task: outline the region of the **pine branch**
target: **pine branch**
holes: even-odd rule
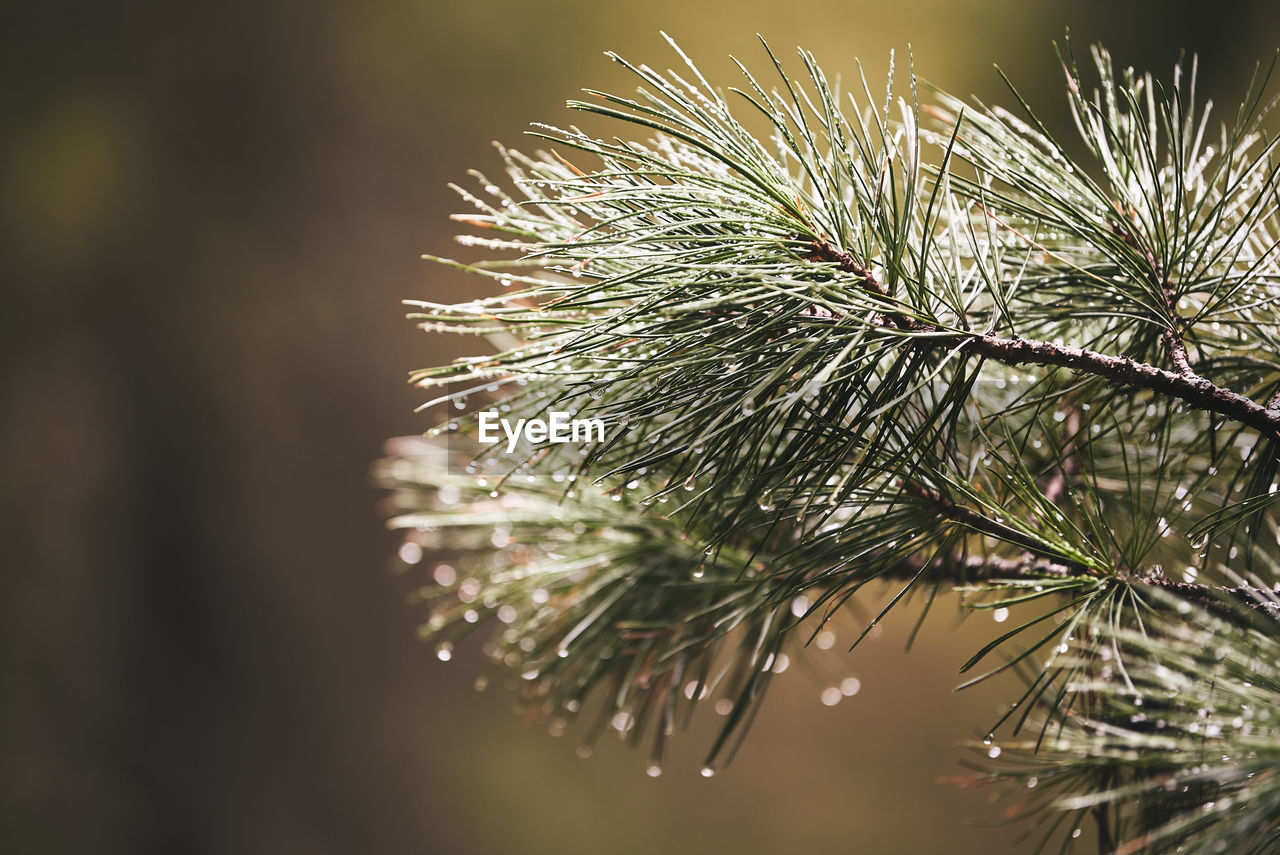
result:
[[[1195,408],[1225,416],[1255,429],[1270,439],[1280,439],[1280,416],[1246,397],[1198,376],[1175,373],[1124,357],[1110,356],[1070,346],[1025,339],[1005,339],[993,336],[977,335],[969,338],[940,338],[940,346],[966,344],[975,352],[1009,365],[1032,364],[1061,367],[1096,376],[1117,383],[1161,393],[1177,399]]]
[[[1041,559],[1063,561],[1063,557],[1050,548],[1041,541],[1011,527],[989,518],[971,508],[958,505],[951,500],[914,482],[908,482],[904,487],[905,494],[919,498],[938,512],[940,517],[959,523],[973,531],[1026,550],[1028,555]],[[1060,566],[1069,569],[1071,575],[1097,575],[1097,570],[1085,564],[1066,559]],[[1047,568],[1046,564],[1032,563],[1023,567]],[[995,566],[1001,566],[1001,560],[992,557]]]
[[[1011,366],[1030,364],[1061,367],[1103,378],[1112,382],[1158,392],[1174,397],[1195,408],[1219,414],[1254,428],[1268,438],[1280,439],[1280,412],[1270,405],[1265,407],[1229,389],[1218,386],[1195,374],[1188,361],[1185,348],[1176,333],[1166,329],[1165,336],[1176,373],[1124,357],[1110,356],[1075,347],[1019,338],[1013,339],[978,333],[957,334],[934,325],[908,318],[898,312],[888,311],[883,314],[885,323],[920,336],[912,342],[917,346],[972,352]],[[835,263],[838,269],[858,277],[869,292],[887,300],[892,299],[872,274],[849,255],[825,242],[811,245],[811,257]]]
[[[1168,281],[1162,281],[1161,287],[1170,321],[1170,326],[1163,331],[1162,336],[1165,342],[1170,360],[1177,374],[1193,380],[1196,376],[1190,362],[1181,331],[1182,320],[1177,310],[1177,302]]]
[[[1106,818],[1114,852],[1269,852],[1275,844],[1280,793],[1273,766],[1280,758],[1280,731],[1275,722],[1275,620],[1243,609],[1202,610],[1164,591],[1148,593],[1149,617],[1144,626],[1117,629],[1111,644],[1100,651],[1076,642],[1060,661],[1079,670],[1078,692],[1089,695],[1092,707],[1075,710],[1034,739],[1003,743],[997,764],[984,757],[983,779],[1005,784],[1014,811],[1041,825],[1060,812],[1078,812]]]
[[[1074,405],[1065,418],[1067,440],[1060,456],[1060,462],[1054,469],[1051,479],[1046,485],[1043,492],[1046,503],[1057,504],[1066,497],[1072,479],[1079,471],[1079,460],[1075,450],[1081,426],[1081,413]]]
[[[958,550],[928,560],[913,556],[903,560],[883,571],[878,577],[888,581],[906,582],[918,579],[930,583],[943,582],[962,587],[989,582],[1042,582],[1046,580],[1080,578],[1097,579],[1087,568],[1056,560],[1029,551],[1013,557],[984,554],[977,555]],[[1249,585],[1210,585],[1176,581],[1167,577],[1157,567],[1149,571],[1118,581],[1122,584],[1161,590],[1197,607],[1211,612],[1234,614],[1240,607],[1280,618],[1280,604],[1264,589]]]
[[[1015,91],[1019,114],[934,93],[934,104],[874,97],[865,81],[850,113],[807,52],[801,84],[769,53],[781,85],[771,92],[745,69],[741,105],[765,119],[771,139],[760,141],[682,53],[691,80],[622,61],[644,84],[637,99],[601,93],[571,106],[652,134],[646,141],[604,140],[540,125],[536,135],[571,152],[528,156],[500,147],[512,191],[475,172],[482,191],[458,190],[477,211],[456,218],[485,232],[464,244],[519,255],[467,264],[432,258],[514,290],[455,306],[415,302],[424,329],[488,335],[498,352],[415,373],[414,383],[445,390],[435,401],[464,411],[478,400],[519,421],[555,410],[608,424],[605,439],[580,445],[518,440],[500,452],[471,444],[476,414],[455,413],[441,428],[451,453],[432,443],[396,449],[378,473],[414,546],[452,549],[456,565],[423,594],[437,609],[425,630],[445,645],[489,620],[500,625],[489,652],[521,676],[527,708],[558,721],[600,698],[592,733],[613,729],[632,742],[652,734],[651,775],[668,737],[718,685],[734,708],[708,756],[708,769],[730,757],[786,647],[806,618],[824,622],[873,581],[899,587],[867,629],[915,592],[954,586],[972,609],[1040,610],[972,655],[962,674],[999,653],[1005,661],[964,684],[1013,670],[1028,686],[991,731],[1038,729],[1036,737],[984,748],[983,780],[1006,782],[1032,818],[1094,817],[1104,849],[1261,851],[1280,826],[1280,787],[1264,771],[1280,761],[1280,727],[1257,711],[1278,708],[1280,620],[1280,398],[1280,148],[1263,130],[1262,83],[1209,146],[1207,108],[1196,109],[1194,70],[1164,88],[1094,52],[1100,87],[1090,96],[1071,57],[1064,59],[1071,112],[1090,160],[1074,160]],[[936,131],[920,130],[918,111],[942,120]]]

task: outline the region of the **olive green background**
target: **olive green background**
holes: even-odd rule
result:
[[[1006,852],[1017,831],[964,824],[1001,818],[985,791],[937,783],[961,772],[957,742],[981,735],[1000,693],[951,691],[959,664],[995,627],[983,616],[958,627],[954,599],[940,603],[911,655],[902,653],[909,617],[900,614],[877,640],[825,667],[862,678],[862,692],[829,709],[817,697],[831,679],[793,669],[778,682],[736,763],[710,781],[696,775],[711,721],[680,741],[662,778],[644,777],[644,757],[609,741],[588,761],[539,725],[523,726],[501,691],[472,692],[482,661],[474,645],[443,665],[414,636],[424,612],[404,599],[429,567],[399,567],[366,473],[384,438],[426,429],[405,373],[477,346],[419,332],[402,318],[401,298],[468,299],[473,283],[418,261],[419,252],[451,253],[449,215],[461,205],[444,185],[474,166],[497,173],[491,138],[517,143],[529,121],[574,122],[560,105],[581,86],[630,90],[625,74],[601,55],[608,48],[662,68],[675,61],[657,32],[670,31],[715,82],[734,82],[729,52],[760,66],[759,31],[784,55],[801,43],[847,79],[861,57],[878,88],[893,47],[901,76],[910,44],[918,74],[954,91],[1001,98],[997,61],[1060,130],[1068,126],[1052,42],[1069,25],[1080,44],[1103,37],[1121,62],[1166,72],[1182,46],[1201,53],[1204,87],[1230,105],[1256,61],[1276,50],[1278,14],[1271,3],[947,2],[432,2],[425,0],[234,3],[32,3],[0,12],[0,358],[0,556],[0,850],[9,853],[377,853]]]

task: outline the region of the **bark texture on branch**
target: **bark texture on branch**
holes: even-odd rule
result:
[[[1218,414],[1253,428],[1268,439],[1280,440],[1280,408],[1263,405],[1195,374],[1186,359],[1186,352],[1177,336],[1171,334],[1171,357],[1179,371],[1174,372],[1121,356],[1112,356],[1067,345],[1021,338],[1007,338],[975,332],[957,333],[888,310],[882,315],[886,325],[917,334],[918,345],[964,350],[1009,365],[1031,364],[1059,367],[1104,378],[1118,384],[1155,391],[1177,399],[1194,408]],[[824,240],[810,244],[809,259],[833,263],[841,271],[858,277],[868,292],[887,300],[893,297],[868,269],[846,252]]]

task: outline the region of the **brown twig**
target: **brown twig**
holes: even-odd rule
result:
[[[906,494],[932,506],[942,517],[961,524],[974,531],[1022,548],[1032,555],[1054,562],[1063,562],[1062,566],[1072,568],[1074,575],[1093,574],[1089,568],[1055,552],[1038,540],[1014,528],[985,516],[969,508],[958,505],[948,498],[915,482],[909,482],[903,487]]]
[[[1081,427],[1080,411],[1074,406],[1070,406],[1065,423],[1067,440],[1061,452],[1060,460],[1052,476],[1042,491],[1046,501],[1052,504],[1057,504],[1067,492],[1068,485],[1079,469],[1079,460],[1075,453],[1076,439]]]
[[[1163,331],[1162,336],[1167,348],[1170,360],[1178,374],[1190,378],[1197,376],[1190,364],[1188,354],[1181,333],[1182,319],[1177,312],[1176,300],[1172,292],[1169,281],[1164,281],[1160,287],[1165,298],[1171,325]]]
[[[954,551],[935,557],[927,569],[922,558],[908,558],[879,575],[880,578],[901,581],[914,580],[924,569],[926,578],[960,585],[978,582],[1072,578],[1097,575],[1080,565],[1051,559],[1028,551],[1018,556],[976,555]],[[1128,584],[1167,591],[1208,611],[1222,613],[1244,606],[1253,611],[1280,618],[1280,605],[1263,596],[1261,589],[1245,586],[1218,586],[1175,581],[1158,572],[1125,577],[1123,581]]]
[[[1255,429],[1268,438],[1280,440],[1280,408],[1264,407],[1251,399],[1196,375],[1170,371],[1125,357],[1108,355],[1071,346],[1020,338],[1007,338],[981,333],[958,333],[907,317],[899,312],[887,310],[882,314],[887,324],[917,334],[914,340],[915,345],[963,349],[1008,365],[1031,364],[1060,367],[1100,377],[1118,384],[1154,391],[1180,400],[1194,408],[1216,413]],[[810,244],[809,258],[834,263],[841,271],[858,276],[867,291],[889,301],[892,297],[871,272],[847,253],[824,241],[816,241]]]

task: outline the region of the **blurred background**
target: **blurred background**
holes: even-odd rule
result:
[[[917,73],[953,91],[1001,99],[996,61],[1060,131],[1068,127],[1052,39],[1105,40],[1120,62],[1167,72],[1181,47],[1200,52],[1203,88],[1231,106],[1256,62],[1276,50],[1280,9],[1273,3],[956,2],[951,0],[647,3],[398,0],[100,4],[50,1],[0,11],[0,297],[0,548],[0,851],[8,853],[630,853],[848,851],[879,853],[1028,851],[985,792],[938,782],[961,772],[959,742],[981,736],[1002,693],[952,690],[960,663],[993,629],[984,616],[959,626],[952,599],[936,608],[912,654],[902,652],[911,615],[900,613],[878,639],[833,666],[862,680],[862,691],[832,708],[818,702],[823,679],[790,672],[777,683],[735,764],[712,780],[696,775],[712,721],[680,741],[663,777],[645,778],[643,756],[608,742],[588,761],[575,757],[573,731],[560,740],[510,714],[510,696],[471,688],[483,662],[475,645],[445,665],[414,634],[424,610],[405,601],[432,564],[399,565],[366,472],[385,438],[427,429],[406,373],[462,353],[460,342],[420,332],[404,319],[400,299],[469,300],[473,282],[418,261],[419,252],[454,253],[448,215],[462,206],[445,185],[473,167],[499,173],[491,139],[517,144],[529,121],[574,122],[561,103],[583,86],[630,91],[631,81],[601,55],[608,48],[662,68],[675,61],[657,33],[670,31],[716,83],[735,83],[727,53],[762,66],[757,31],[782,53],[800,43],[847,78],[861,57],[874,81],[882,80],[889,48],[914,50]]]

